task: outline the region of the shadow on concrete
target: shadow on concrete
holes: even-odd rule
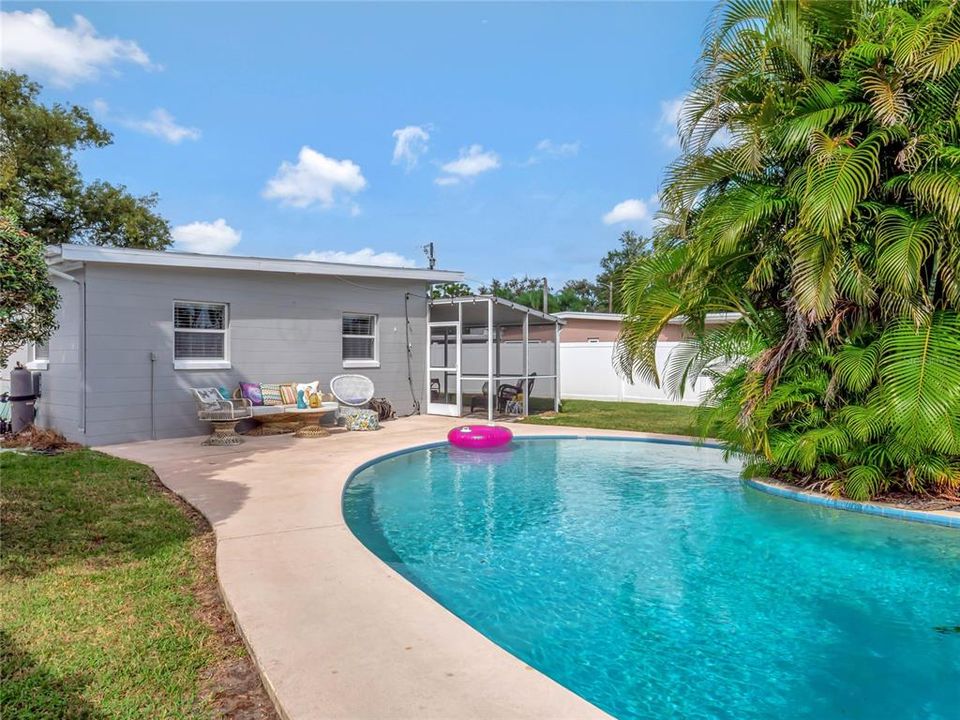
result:
[[[303,443],[320,444],[337,441],[337,436],[350,433],[343,428],[328,427],[329,437],[299,439],[287,434],[262,437],[245,437],[243,445],[227,447],[202,446],[202,438],[173,441],[156,441],[104,447],[104,452],[152,467],[162,479],[162,484],[202,514],[211,525],[215,526],[231,518],[244,508],[250,497],[250,485],[256,479],[244,474],[243,468],[255,457],[260,465],[272,462],[296,468],[297,448],[304,448]]]

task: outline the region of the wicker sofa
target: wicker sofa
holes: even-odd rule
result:
[[[319,392],[319,381],[308,383],[242,383],[233,393],[233,398],[247,400],[250,404],[251,416],[259,425],[246,434],[253,435],[271,435],[289,433],[295,433],[301,436],[321,436],[327,433],[319,429],[317,422],[322,414],[336,413],[339,405],[331,395]],[[317,399],[311,404],[309,397],[304,397],[307,408],[300,408],[295,399],[300,389],[308,387],[314,390],[306,395],[317,394]],[[293,389],[293,395],[283,391],[284,387]],[[258,392],[253,391],[254,386],[258,387]]]

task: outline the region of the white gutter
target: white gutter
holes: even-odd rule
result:
[[[627,315],[616,313],[583,312],[573,311],[563,311],[555,314],[555,316],[566,320],[577,319],[619,322],[626,318]],[[718,313],[706,313],[703,320],[708,323],[713,323],[732,322],[741,318],[741,313],[735,312],[722,312]],[[686,316],[679,315],[667,321],[669,325],[680,325],[687,322]]]

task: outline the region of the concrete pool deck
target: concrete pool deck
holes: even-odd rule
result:
[[[206,447],[198,437],[100,447],[104,452],[151,466],[165,485],[200,511],[212,525],[217,543],[217,573],[223,594],[282,717],[294,720],[324,718],[497,718],[605,718],[605,713],[493,643],[392,570],[358,541],[347,528],[341,512],[341,493],[346,480],[359,465],[386,453],[440,440],[463,419],[417,416],[387,423],[379,433],[337,433],[326,438],[248,437],[242,446]],[[516,436],[570,435],[585,436],[667,437],[631,432],[513,424]]]

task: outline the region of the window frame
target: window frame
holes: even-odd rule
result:
[[[231,362],[230,307],[229,303],[221,301],[174,299],[171,304],[171,315],[173,347],[172,346],[173,364],[175,370],[193,370],[230,369],[232,366]],[[183,332],[217,334],[223,334],[223,358],[176,358],[176,336],[177,332]],[[176,325],[176,311],[178,305],[194,305],[222,307],[224,315],[224,330],[208,329],[190,329],[184,328],[178,329]]]
[[[341,316],[341,329],[340,334],[341,344],[341,362],[343,368],[380,368],[379,317],[378,313],[349,311],[342,311]],[[344,337],[373,339],[373,357],[360,359],[356,358],[345,358],[343,355]],[[373,318],[373,332],[369,335],[345,335],[343,331],[343,323],[346,318]]]
[[[29,342],[27,348],[27,361],[25,366],[28,370],[41,371],[49,370],[49,357],[50,351],[49,342],[49,337],[46,343],[46,353],[38,353],[37,351],[41,344],[36,342]]]

